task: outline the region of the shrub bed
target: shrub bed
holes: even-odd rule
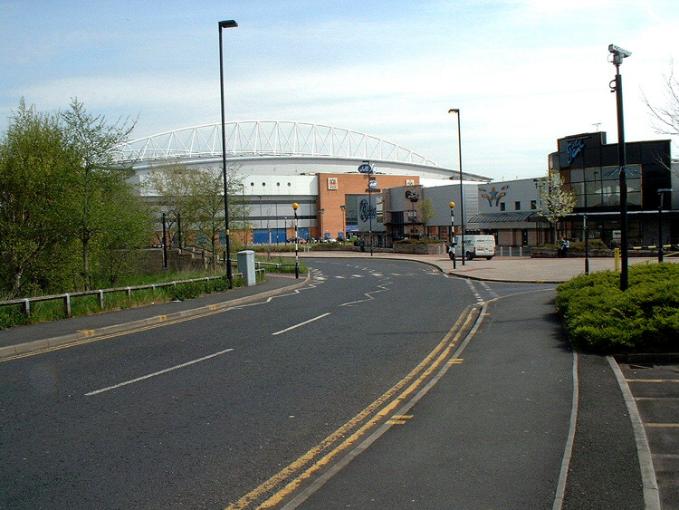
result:
[[[556,307],[563,319],[566,330],[573,345],[584,350],[606,353],[637,352],[679,352],[679,264],[665,263],[661,264],[630,266],[629,271],[629,288],[624,292],[619,290],[619,273],[608,271],[579,276],[559,286],[557,290]]]

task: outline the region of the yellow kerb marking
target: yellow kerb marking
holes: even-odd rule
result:
[[[333,442],[327,440],[331,437],[340,437],[377,407],[386,401],[406,384],[432,360],[445,345],[444,349],[427,369],[405,390],[339,445],[308,468],[284,487],[261,504],[258,509],[266,509],[274,507],[296,490],[302,483],[331,462],[335,457],[355,444],[370,429],[404,403],[407,399],[444,361],[449,355],[473,316],[474,309],[470,309],[466,316],[461,330],[450,340],[463,316],[460,316],[454,325],[435,349],[414,369],[403,379],[354,418],[327,438],[321,444],[328,446]],[[227,510],[243,509],[254,500],[283,481],[311,460],[324,449],[319,444],[262,485],[252,491],[238,501],[228,506]],[[290,474],[282,477],[283,471]]]
[[[679,423],[645,423],[644,426],[652,428],[679,428]]]
[[[460,358],[456,358],[447,362],[447,365],[450,366],[454,365],[458,365],[462,364],[464,360]]]
[[[90,337],[94,335],[96,331],[95,329],[87,329],[83,330],[79,330],[78,332],[85,337]]]

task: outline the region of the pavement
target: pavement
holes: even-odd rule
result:
[[[679,509],[679,361],[673,358],[654,358],[614,362],[599,356],[581,355],[580,374],[582,385],[581,400],[564,508],[610,508],[608,496],[622,493],[614,486],[607,485],[607,473],[593,470],[593,456],[603,460],[615,458],[634,463],[645,455],[653,461],[647,465],[641,464],[641,471],[647,475],[644,487],[638,486],[638,492],[646,494],[645,509]],[[225,293],[217,293],[179,303],[167,303],[52,322],[18,327],[0,331],[0,361],[34,351],[55,348],[61,344],[78,343],[96,340],[98,336],[109,337],[182,319],[191,315],[208,314],[219,309],[287,292],[305,283],[303,279],[296,281],[287,276],[271,276],[265,282],[254,287],[234,289]],[[416,261],[436,267],[446,274],[464,278],[496,282],[559,283],[584,273],[584,258],[542,259],[523,257],[495,257],[491,260],[458,261],[455,269],[447,256],[376,253],[372,257]],[[365,258],[371,255],[357,252],[300,252],[301,258],[324,258],[328,257]],[[614,270],[614,260],[606,258],[591,258],[590,271]],[[639,499],[627,493],[619,498],[620,508],[640,505]],[[630,450],[629,442],[616,441],[620,436],[633,434],[638,448]],[[642,257],[629,257],[630,264],[655,263],[657,259]],[[613,364],[620,368],[622,375],[615,380]],[[633,472],[629,483],[634,484],[639,477]],[[591,493],[593,486],[599,487],[598,496]],[[679,257],[672,257],[667,262],[679,262]],[[619,423],[622,416],[631,422]],[[635,428],[634,417],[640,422]]]
[[[417,255],[381,252],[374,252],[373,258],[384,258],[402,260],[413,260],[429,264],[439,268],[442,272],[460,277],[479,280],[503,282],[542,283],[559,283],[567,281],[574,277],[585,273],[585,262],[583,257],[553,258],[507,257],[497,256],[489,260],[483,259],[465,260],[463,265],[461,260],[457,260],[455,270],[452,262],[447,255]],[[312,251],[299,253],[301,258],[348,257],[370,257],[368,253],[346,251]],[[614,260],[610,258],[590,258],[590,272],[609,270],[614,270]],[[629,257],[629,265],[656,263],[658,258],[648,257]],[[679,257],[665,257],[666,262],[679,263]],[[285,256],[295,255],[288,252],[280,255]]]

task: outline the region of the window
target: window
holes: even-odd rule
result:
[[[515,209],[516,210],[520,210],[521,208],[521,202],[519,201],[515,201],[514,205]]]
[[[506,203],[502,202],[500,204],[500,211],[505,211],[505,204]]]
[[[530,204],[530,208],[533,210],[536,210],[537,208],[537,201],[535,200],[531,200]]]

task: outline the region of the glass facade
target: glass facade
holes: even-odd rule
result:
[[[582,209],[595,210],[599,208],[604,208],[608,209],[619,206],[620,202],[619,170],[617,166],[606,166],[604,167],[588,167],[584,169],[580,168],[573,168],[561,171],[562,178],[564,178],[565,184],[576,194],[576,209]],[[641,164],[626,166],[627,201],[629,206],[642,208],[642,193]]]

